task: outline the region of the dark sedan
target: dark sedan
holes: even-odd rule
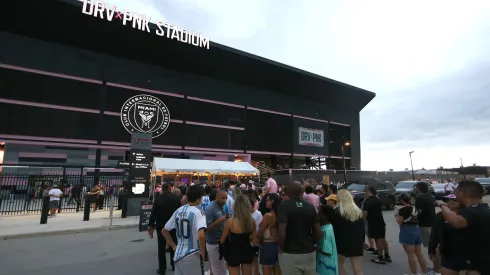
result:
[[[486,194],[490,194],[490,178],[476,178],[475,180],[481,184],[485,190],[486,192]]]
[[[396,189],[396,195],[395,193],[396,199],[396,204],[400,203],[400,197],[402,194],[406,194],[410,196],[410,197],[414,197],[415,188],[414,186],[419,182],[417,181],[399,181],[395,187]],[[435,191],[433,186],[429,183],[425,183],[429,186],[429,194],[435,195]]]
[[[393,210],[395,206],[395,189],[393,185],[389,182],[383,182],[374,178],[367,180],[353,181],[349,182],[345,188],[352,194],[355,202],[360,208],[365,198],[365,191],[368,186],[372,186],[376,188],[377,192],[377,197],[380,198],[383,203],[383,206],[388,210]]]
[[[437,184],[432,184],[432,185],[434,189],[435,194],[434,196],[436,200],[443,200],[444,197],[450,194],[450,192],[445,191],[445,189],[446,183],[435,183]]]

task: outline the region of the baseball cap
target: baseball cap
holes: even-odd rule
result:
[[[337,196],[334,194],[330,195],[324,200],[328,200],[326,201],[331,200],[337,201]]]
[[[247,186],[245,184],[241,184],[240,187],[241,189],[245,189]]]

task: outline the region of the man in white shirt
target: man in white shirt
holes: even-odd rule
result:
[[[204,274],[203,260],[205,257],[205,230],[207,226],[205,218],[198,207],[201,203],[205,188],[195,185],[189,188],[187,195],[188,202],[176,210],[161,232],[169,245],[175,252],[174,258],[175,272],[176,275],[193,275]],[[177,244],[175,244],[170,234],[170,231],[176,229]]]
[[[268,172],[267,175],[268,178],[266,182],[266,189],[265,193],[277,193],[278,191],[277,183],[276,182],[272,177],[272,173],[270,172]]]
[[[50,217],[56,217],[56,209],[57,209],[59,205],[60,197],[62,196],[63,192],[59,189],[58,188],[56,184],[55,183],[49,191],[48,194],[50,198],[49,209],[50,207]]]

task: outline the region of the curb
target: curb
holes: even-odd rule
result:
[[[137,223],[132,225],[122,225],[104,226],[100,227],[80,228],[76,229],[56,230],[51,231],[47,232],[27,233],[21,234],[12,234],[8,235],[0,236],[0,241],[5,240],[9,240],[29,238],[42,237],[46,236],[61,235],[84,233],[104,231],[119,230],[125,229],[138,228]]]

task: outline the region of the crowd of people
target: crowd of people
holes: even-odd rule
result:
[[[193,185],[186,188],[174,188],[172,183],[162,183],[159,191],[160,195],[156,197],[150,221],[149,234],[153,236],[155,228],[158,239],[159,274],[163,274],[170,266],[176,274],[189,275],[201,274],[218,275],[248,275],[295,274],[346,275],[349,268],[356,275],[363,275],[363,257],[366,253],[373,254],[371,261],[375,264],[385,265],[392,262],[386,237],[386,225],[382,211],[382,205],[375,188],[368,186],[363,206],[356,205],[350,192],[342,188],[338,190],[334,185],[315,185],[292,182],[286,186],[277,184],[270,175],[264,188],[252,188],[245,183],[230,182],[220,189],[210,185],[205,186]],[[445,202],[436,200],[428,192],[428,185],[422,182],[416,185],[417,193],[415,199],[406,195],[401,197],[402,207],[395,210],[396,221],[400,228],[399,241],[405,251],[411,274],[431,274],[441,273],[445,275],[459,274],[463,269],[471,275],[490,275],[490,265],[484,263],[490,259],[490,255],[486,247],[490,246],[490,208],[482,202],[483,190],[480,184],[471,180],[461,181],[455,191],[455,198],[448,198]],[[171,253],[171,263],[167,266],[166,251]],[[205,271],[203,261],[208,261],[210,269]],[[429,261],[435,265],[432,270],[427,266]],[[436,215],[436,207],[442,211]],[[368,245],[364,244],[367,236]]]

